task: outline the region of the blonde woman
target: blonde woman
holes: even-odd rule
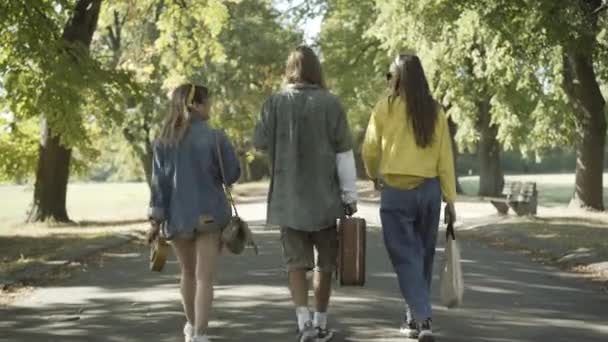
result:
[[[154,152],[149,215],[152,224],[150,239],[161,233],[171,242],[181,268],[181,291],[183,306],[187,322],[184,328],[185,342],[209,342],[207,331],[213,297],[213,283],[216,271],[216,266],[221,247],[220,231],[229,221],[231,214],[223,189],[219,158],[223,158],[227,187],[236,182],[240,176],[240,166],[234,150],[227,137],[222,133],[209,127],[210,103],[207,87],[185,84],[178,87],[173,91],[170,110],[167,115],[160,136],[154,146]]]
[[[454,165],[447,119],[431,95],[421,62],[417,56],[405,54],[397,57],[391,66],[388,75],[389,92],[377,104],[371,116],[363,146],[363,157],[368,174],[377,184],[382,184],[380,213],[385,244],[397,276],[402,295],[406,303],[406,313],[401,332],[411,338],[417,338],[422,342],[432,342],[434,338],[431,328],[432,315],[430,293],[436,242],[441,208],[441,197],[447,202],[447,213],[451,220],[455,220],[454,202],[456,198]]]

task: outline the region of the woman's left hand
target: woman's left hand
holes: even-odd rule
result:
[[[148,231],[147,238],[148,244],[151,244],[156,240],[160,233],[160,223],[159,223],[155,221],[151,221],[151,226]]]
[[[448,224],[454,224],[456,220],[456,212],[455,208],[454,203],[450,202],[448,202],[445,207],[445,223]]]

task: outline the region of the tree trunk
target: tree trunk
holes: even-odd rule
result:
[[[141,164],[143,169],[145,178],[147,183],[150,188],[151,184],[152,172],[153,154],[152,143],[147,139],[145,143],[144,149],[134,149]]]
[[[479,196],[498,196],[502,193],[502,189],[504,185],[504,176],[501,164],[501,146],[497,139],[498,127],[491,123],[490,106],[489,100],[482,101],[477,104],[479,115],[477,124],[480,137],[478,144],[478,154],[480,165]]]
[[[69,176],[71,153],[71,148],[64,146],[61,141],[61,133],[52,130],[45,118],[43,118],[41,128],[41,138],[33,202],[28,218],[29,222],[52,220],[59,222],[69,222],[66,206],[67,187]],[[93,34],[96,28],[101,4],[101,0],[79,0],[71,17],[65,26],[62,38],[66,42],[80,44],[88,49],[90,46]],[[74,63],[78,63],[75,58]]]
[[[145,178],[148,186],[151,186],[152,171],[153,153],[152,143],[149,137],[150,135],[150,130],[148,125],[145,122],[141,130],[143,131],[146,138],[142,141],[137,138],[137,134],[133,133],[131,129],[127,128],[123,129],[122,132],[125,139],[129,144],[131,148],[140,162],[143,169]],[[146,121],[150,119],[146,119]],[[144,116],[146,118],[148,117]]]
[[[600,90],[593,65],[592,48],[569,52],[565,57],[564,62],[565,77],[564,79],[566,91],[574,108],[578,135],[576,150],[577,159],[575,188],[571,205],[577,207],[604,210],[603,195],[603,181],[604,159],[607,126],[604,114],[605,101]]]
[[[448,123],[450,134],[452,146],[452,151],[454,163],[455,172],[456,190],[458,194],[463,194],[463,192],[457,173],[458,151],[458,149],[455,138],[457,131],[457,126],[455,122],[453,121],[451,117],[448,118]]]
[[[46,121],[44,118],[41,127],[41,139],[38,165],[37,169],[34,196],[34,202],[31,210],[28,216],[28,222],[34,222],[52,220],[58,222],[69,222],[66,206],[67,185],[69,176],[69,168],[71,157],[71,149],[66,148],[62,145],[58,136],[53,135]]]
[[[242,168],[242,174],[240,178],[241,183],[242,182],[248,182],[252,181],[252,177],[251,166],[246,155],[242,153],[239,157],[240,164]]]
[[[146,142],[145,152],[146,151],[143,155],[140,156],[140,160],[142,164],[146,181],[149,187],[151,186],[152,171],[153,155],[153,151],[151,142],[148,139]]]

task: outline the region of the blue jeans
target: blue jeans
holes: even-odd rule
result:
[[[432,317],[431,296],[430,296],[436,243],[441,209],[441,191],[438,179],[429,179],[413,190],[402,190],[386,187],[382,190],[380,214],[383,228],[384,241],[391,261],[398,278],[399,286],[403,297],[410,309],[414,319],[421,321]]]

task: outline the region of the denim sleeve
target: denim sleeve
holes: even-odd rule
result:
[[[155,144],[153,148],[153,157],[151,181],[150,187],[151,195],[148,213],[148,217],[158,222],[163,222],[168,218],[168,214],[170,202],[170,180],[165,165],[167,156],[162,146]]]
[[[240,177],[241,173],[241,168],[239,160],[235,150],[232,144],[224,132],[219,132],[219,139],[223,163],[227,186],[229,186],[237,182]]]

